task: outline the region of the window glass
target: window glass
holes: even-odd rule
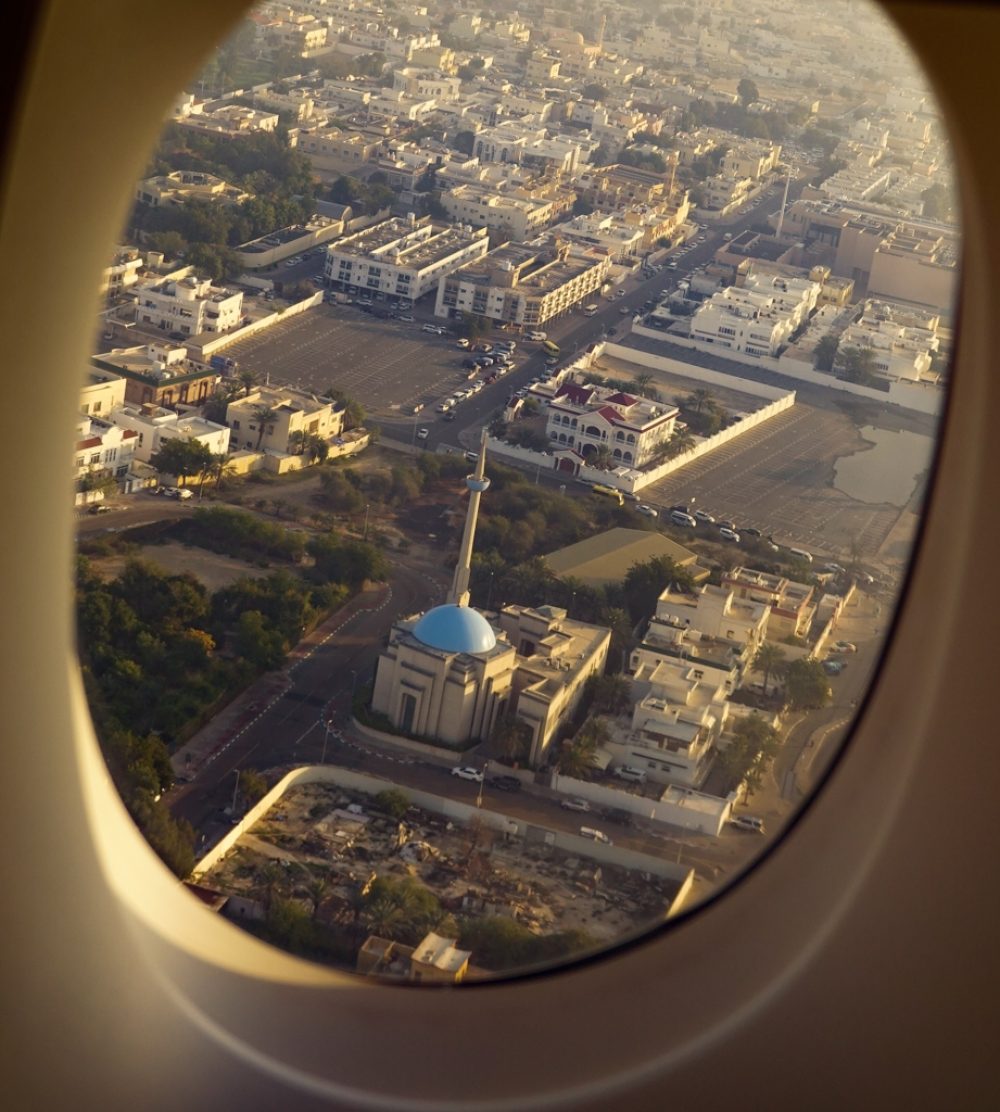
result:
[[[439,985],[511,974],[604,949],[691,910],[745,872],[816,790],[865,700],[900,593],[929,486],[953,343],[960,234],[951,156],[939,109],[899,35],[871,3],[642,3],[460,11],[435,5],[383,13],[299,1],[249,12],[177,101],[140,181],[106,283],[76,434],[79,652],[95,724],[111,771],[133,818],[167,866],[218,913],[273,944],[362,975]]]

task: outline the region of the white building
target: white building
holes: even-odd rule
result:
[[[489,246],[487,229],[463,225],[453,226],[427,221],[416,221],[412,216],[407,220],[392,218],[338,241],[327,250],[324,273],[333,289],[393,296],[413,301],[437,287],[442,280],[464,264],[485,255]]]
[[[186,336],[196,336],[202,333],[222,333],[237,327],[241,322],[243,294],[213,286],[211,280],[190,276],[179,280],[168,279],[137,287],[137,320],[169,332],[182,333]]]
[[[646,228],[628,224],[621,215],[594,212],[576,216],[552,228],[552,233],[573,243],[605,253],[615,262],[625,261],[629,257],[641,254],[646,240]]]
[[[180,439],[196,441],[206,447],[215,455],[228,453],[231,429],[197,416],[181,414],[153,404],[140,406],[122,405],[110,414],[109,418],[116,426],[136,433],[134,457],[148,463],[152,455],[159,451],[165,440]]]
[[[940,348],[937,332],[939,317],[936,312],[907,308],[869,299],[865,304],[862,318],[844,329],[840,337],[840,349],[855,347],[871,349],[874,357],[874,370],[878,375],[892,380],[903,379],[914,381],[932,378],[931,370],[932,356]]]
[[[815,309],[821,289],[820,284],[806,279],[777,276],[748,276],[743,287],[729,287],[719,291],[697,309],[691,320],[691,338],[702,343],[757,356],[775,356]]]
[[[651,461],[657,453],[673,436],[678,409],[672,405],[654,402],[617,391],[611,388],[567,383],[558,389],[548,407],[546,431],[553,448],[567,446],[585,458],[605,448],[614,462],[628,467],[639,468]]]
[[[135,432],[117,426],[106,420],[85,417],[81,417],[77,426],[77,438],[75,446],[75,466],[77,479],[81,479],[88,475],[106,475],[120,479],[125,477],[135,456],[137,437]]]

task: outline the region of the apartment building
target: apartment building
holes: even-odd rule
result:
[[[365,165],[373,161],[381,149],[381,141],[357,132],[348,131],[322,123],[308,124],[289,131],[289,145],[307,157],[319,176],[332,175],[357,174]]]
[[[775,170],[779,161],[782,147],[778,144],[764,142],[740,143],[731,148],[725,155],[720,166],[720,172],[734,178],[749,178],[756,182]]]
[[[594,250],[604,252],[615,262],[624,262],[630,257],[638,255],[643,251],[647,239],[644,228],[629,226],[619,214],[594,213],[579,215],[554,227],[552,233],[569,242]]]
[[[711,759],[729,707],[723,700],[715,707],[708,705],[687,706],[662,695],[649,693],[634,704],[629,725],[625,730],[617,724],[613,725],[611,741],[606,745],[617,765],[625,765],[643,770],[651,782],[697,788],[702,784],[711,765]],[[691,677],[691,685],[697,685],[703,681]],[[657,676],[658,681],[665,678],[662,670]],[[678,685],[674,684],[672,690],[677,691]]]
[[[706,209],[719,212],[724,214],[740,206],[745,202],[754,183],[750,177],[735,177],[724,173],[707,178],[702,185],[703,202]]]
[[[231,138],[247,135],[258,131],[274,133],[279,121],[277,113],[266,112],[224,101],[202,102],[189,101],[182,104],[180,115],[174,116],[174,122],[192,129]]]
[[[675,406],[640,398],[609,388],[569,382],[559,387],[548,406],[546,434],[554,447],[566,446],[586,458],[605,448],[611,459],[622,466],[641,468],[652,460],[673,435],[678,410]]]
[[[597,292],[605,282],[611,266],[609,256],[584,253],[572,245],[552,240],[546,243],[510,243],[484,254],[482,260],[462,266],[440,282],[435,308],[435,315],[446,316],[467,312],[494,320],[535,328],[565,312],[574,305]]]
[[[732,590],[736,600],[766,604],[770,606],[766,636],[768,641],[780,641],[787,637],[802,637],[807,633],[817,606],[814,588],[810,585],[796,582],[781,576],[739,566],[723,574],[721,586]]]
[[[456,76],[447,76],[436,70],[409,66],[405,66],[393,70],[393,89],[419,100],[453,101],[460,97],[462,80]]]
[[[143,258],[137,249],[124,247],[120,247],[116,250],[111,264],[104,269],[101,291],[104,294],[115,295],[135,285],[139,278],[139,272],[144,266]]]
[[[124,405],[126,382],[119,374],[93,367],[88,369],[85,384],[81,387],[79,411],[82,416],[105,418],[116,408]]]
[[[226,332],[238,326],[242,317],[243,293],[213,286],[210,279],[200,279],[193,275],[178,280],[168,279],[137,286],[137,320],[169,332],[177,332],[191,337],[206,333],[219,333]]]
[[[340,435],[343,430],[344,411],[338,403],[329,400],[317,399],[314,395],[288,387],[256,387],[247,395],[227,405],[225,421],[231,434],[230,441],[233,449],[288,454],[295,449],[299,434],[319,437],[325,441]]]
[[[884,239],[874,250],[868,282],[868,292],[881,298],[922,306],[947,314],[952,310],[957,290],[958,242],[957,235],[947,235],[935,230],[914,225],[903,225]]]
[[[487,254],[489,245],[487,229],[460,225],[453,226],[425,220],[417,221],[412,215],[406,219],[389,219],[338,241],[328,249],[324,271],[329,283],[333,289],[388,295],[414,301],[425,293],[438,288],[442,280],[464,265]]]
[[[748,275],[742,288],[733,286],[720,290],[698,308],[692,316],[690,334],[693,340],[754,356],[776,356],[795,331],[804,325],[815,309],[821,288],[819,283],[806,279],[766,275]]]
[[[487,227],[498,239],[519,241],[533,238],[555,218],[556,206],[551,200],[535,199],[521,191],[514,192],[498,191],[486,185],[466,183],[441,192],[440,202],[450,217],[456,222]]]
[[[580,197],[594,208],[604,212],[636,205],[655,205],[669,199],[671,174],[620,164],[591,168],[580,174],[576,183]]]

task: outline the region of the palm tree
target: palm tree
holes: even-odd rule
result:
[[[604,445],[600,445],[595,452],[590,455],[587,462],[592,467],[603,470],[607,470],[612,466],[613,458],[610,449]]]
[[[313,907],[312,918],[315,920],[322,902],[328,891],[330,886],[329,881],[327,877],[317,875],[312,877],[306,886],[308,897],[312,903]]]
[[[269,909],[273,900],[276,890],[284,877],[283,870],[273,861],[269,861],[267,865],[263,868],[258,876],[258,885],[264,900],[265,908]]]
[[[711,392],[706,388],[702,387],[694,390],[689,396],[687,400],[688,404],[693,404],[696,413],[700,414],[704,406],[715,400]]]
[[[306,439],[306,434],[301,430],[295,430],[289,433],[287,445],[290,453],[297,454],[302,454],[304,450]]]
[[[645,395],[648,388],[653,380],[652,374],[647,372],[642,372],[634,377],[633,384],[636,392],[641,395]]]
[[[766,696],[768,689],[768,683],[772,674],[780,676],[787,656],[778,644],[765,641],[758,650],[752,663],[755,669],[764,673],[763,691]]]
[[[231,475],[234,471],[234,467],[225,451],[221,453],[213,453],[209,469],[209,473],[215,477],[215,484],[217,489],[221,489],[223,484],[223,480],[227,475]]]
[[[266,426],[273,423],[277,418],[277,413],[272,407],[262,404],[254,407],[251,414],[258,424],[258,436],[255,450],[259,452]]]
[[[244,391],[244,397],[248,396],[251,392],[253,388],[257,383],[257,373],[251,370],[247,369],[240,372],[238,376],[238,380]]]
[[[531,740],[531,730],[527,723],[520,721],[512,716],[503,716],[495,725],[491,739],[494,748],[498,755],[508,761],[517,762],[526,758],[528,754]]]
[[[593,749],[575,743],[571,744],[564,743],[556,759],[556,768],[560,774],[576,779],[586,779],[594,766],[595,753]]]

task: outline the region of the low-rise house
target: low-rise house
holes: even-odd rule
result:
[[[292,455],[303,436],[316,436],[326,442],[343,431],[344,411],[336,402],[318,399],[312,395],[289,387],[256,387],[246,396],[228,403],[225,421],[231,433],[232,448]]]
[[[222,333],[237,327],[242,319],[243,291],[233,291],[214,286],[211,279],[190,276],[179,279],[167,279],[137,285],[136,292],[138,299],[136,309],[138,321],[169,332],[175,332],[192,337],[205,333]]]
[[[215,455],[222,455],[228,452],[230,440],[230,428],[194,415],[182,414],[151,404],[138,407],[125,405],[114,410],[108,417],[114,424],[136,434],[135,458],[147,463],[167,439],[182,439],[195,441],[205,446]]]
[[[741,566],[723,574],[722,587],[731,589],[738,600],[767,604],[770,608],[767,627],[767,641],[779,641],[789,637],[803,637],[808,631],[816,609],[815,591],[811,585],[796,582],[780,575],[776,575]]]

